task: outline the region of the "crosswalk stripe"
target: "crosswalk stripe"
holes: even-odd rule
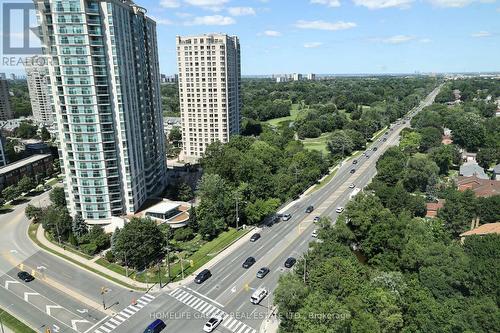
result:
[[[119,315],[115,315],[114,318],[120,320],[122,322],[126,320],[126,318],[124,318]]]
[[[193,297],[189,302],[185,302],[187,303],[185,304],[191,307],[192,307],[192,303],[193,304],[198,301],[199,301],[199,298],[195,297]]]
[[[102,324],[108,326],[112,331],[115,327],[116,329],[116,325],[111,324],[113,323],[107,322],[106,323]]]
[[[127,318],[127,319],[131,317],[131,315],[122,311],[122,312],[119,313],[120,316],[123,316]]]
[[[145,305],[138,303],[137,303],[133,306],[138,308],[141,309],[145,306]]]
[[[176,298],[180,301],[183,302],[185,302],[183,301],[189,297],[191,297],[193,296],[188,293],[186,293]]]
[[[251,329],[253,328],[249,327],[248,328],[245,332],[245,333],[249,333],[249,332],[253,330]]]
[[[204,303],[199,309],[194,309],[198,311],[199,311],[203,313],[203,311],[201,311],[209,305],[209,304],[205,302]]]
[[[93,331],[95,332],[93,333],[102,333],[102,331],[100,331],[97,329]]]
[[[126,308],[124,309],[123,309],[121,313],[126,313],[130,315],[134,315],[132,314],[136,313],[127,308]]]
[[[204,314],[205,313],[208,317],[215,309],[215,307],[211,305],[205,310]]]
[[[111,330],[106,328],[102,326],[99,328],[101,329],[108,333],[112,331]]]
[[[229,328],[234,332],[242,325],[240,324],[244,324],[240,321],[237,321],[237,323],[235,327],[233,328]]]
[[[202,300],[199,300],[202,302],[199,302],[196,306],[192,307],[196,310],[198,310],[202,308],[205,303],[206,305],[206,302]]]
[[[138,303],[145,305],[149,304],[148,303],[142,300],[138,299],[137,302]]]
[[[130,305],[127,307],[136,312],[140,310],[141,309],[137,307],[132,305]]]
[[[193,303],[189,305],[190,307],[195,308],[195,306],[201,302],[203,300],[199,299],[196,299]]]
[[[182,289],[178,288],[180,289],[175,289],[171,292],[168,294],[171,296],[173,296],[178,293],[182,291]]]
[[[223,324],[223,326],[228,328],[231,323],[232,323],[234,318],[233,317],[229,317],[229,319],[223,321],[222,326]]]
[[[246,326],[244,323],[239,330],[238,329],[237,333],[242,333],[243,331],[246,327]]]
[[[113,319],[115,318],[110,318],[109,321],[115,323],[113,324],[119,325],[121,322],[117,320]]]
[[[177,298],[175,299],[180,299],[181,297],[188,294],[187,292],[182,290],[182,291],[174,296],[173,297]]]
[[[194,297],[193,295],[188,294],[187,297],[186,297],[182,299],[180,299],[181,302],[186,303],[187,303],[188,300]]]
[[[155,298],[155,297],[148,294],[144,294],[141,298],[144,298],[150,301],[154,300]]]

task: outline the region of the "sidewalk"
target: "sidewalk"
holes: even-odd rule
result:
[[[237,250],[243,244],[248,242],[253,233],[249,232],[223,250],[211,260],[192,274],[181,281],[176,282],[172,282],[160,289],[158,284],[153,285],[139,282],[115,272],[94,262],[94,259],[86,259],[72,252],[66,250],[50,242],[45,236],[43,228],[40,224],[37,229],[36,238],[41,244],[52,251],[40,248],[52,255],[56,255],[50,251],[56,252],[72,260],[69,260],[57,255],[58,257],[82,269],[85,269],[91,273],[108,280],[111,282],[124,287],[121,283],[126,284],[128,288],[148,290],[152,292],[169,291],[188,284],[194,281],[195,276],[204,269],[209,269],[215,265],[231,253]],[[106,276],[94,272],[98,271]],[[117,281],[114,281],[106,277],[107,276]],[[258,227],[257,231],[261,230]]]

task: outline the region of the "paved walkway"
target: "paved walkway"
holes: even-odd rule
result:
[[[87,267],[100,272],[121,282],[138,289],[150,289],[157,292],[164,290],[169,291],[188,284],[192,282],[197,274],[204,269],[209,269],[231,253],[235,251],[243,244],[249,241],[250,238],[253,233],[249,232],[222,251],[206,264],[190,275],[181,281],[169,283],[168,285],[161,289],[160,289],[158,284],[154,285],[143,283],[124,276],[96,263],[94,259],[87,259],[64,249],[50,242],[45,236],[42,225],[39,225],[36,235],[38,241],[46,247],[67,257],[74,261],[67,260],[59,256],[62,259],[67,261],[72,264],[84,269],[86,268],[74,263],[76,262]],[[87,269],[92,273],[97,275],[102,278],[106,278],[106,277]],[[53,255],[55,254],[42,248],[45,251]],[[118,284],[120,283],[107,279],[111,282]]]

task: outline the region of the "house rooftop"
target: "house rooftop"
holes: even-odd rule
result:
[[[483,197],[487,197],[495,195],[500,195],[500,181],[496,180],[484,179],[479,178],[476,176],[468,177],[464,177],[460,176],[458,179],[457,184],[459,190],[464,191],[468,189],[472,190],[476,196]]]
[[[484,224],[478,227],[460,234],[461,237],[475,235],[497,234],[500,234],[500,222],[495,222],[497,223],[490,223]]]
[[[462,176],[467,177],[476,176],[481,179],[489,179],[488,175],[487,175],[482,167],[477,164],[477,162],[474,162],[470,161],[472,162],[467,162],[461,165],[460,168],[459,174]]]

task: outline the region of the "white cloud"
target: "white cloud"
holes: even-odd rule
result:
[[[228,9],[228,13],[233,16],[241,16],[254,15],[256,14],[255,10],[251,7],[231,7],[229,8]]]
[[[193,14],[185,12],[176,12],[175,15],[181,18],[185,18],[193,16]]]
[[[278,37],[282,35],[282,33],[278,31],[268,30],[267,30],[262,33],[262,34],[266,36],[273,37]]]
[[[376,38],[372,39],[372,41],[377,42],[379,42],[387,44],[399,44],[411,41],[415,39],[415,37],[414,36],[402,35],[396,35],[394,36],[393,36],[385,38]]]
[[[429,2],[433,5],[437,7],[452,8],[460,8],[465,7],[473,3],[479,2],[480,3],[492,3],[496,1],[497,0],[426,0]]]
[[[358,6],[363,6],[369,9],[379,9],[395,7],[400,8],[408,8],[414,0],[353,0],[354,3]]]
[[[428,38],[422,38],[418,41],[421,43],[428,43],[432,42],[432,39]]]
[[[161,0],[160,2],[160,6],[166,8],[177,8],[181,6],[180,1],[178,0]]]
[[[341,5],[340,1],[338,0],[310,0],[310,3],[315,4],[319,4],[326,5],[329,7],[340,7]]]
[[[212,15],[210,16],[205,16],[195,17],[193,20],[185,22],[185,25],[213,25],[222,26],[235,24],[237,22],[231,17],[230,17],[219,15]]]
[[[308,42],[310,43],[306,43],[302,46],[304,46],[304,48],[317,48],[323,45],[323,43],[321,42]]]
[[[219,11],[223,9],[225,5],[230,1],[228,0],[184,0],[187,4],[209,10],[215,11]]]
[[[310,21],[300,20],[295,23],[296,28],[307,29],[327,30],[331,31],[344,30],[353,28],[357,26],[357,24],[352,22],[348,22],[340,21],[334,23],[332,22],[328,22],[320,20],[314,21]]]
[[[489,37],[493,35],[490,32],[486,31],[481,31],[471,34],[472,37],[478,38]]]

